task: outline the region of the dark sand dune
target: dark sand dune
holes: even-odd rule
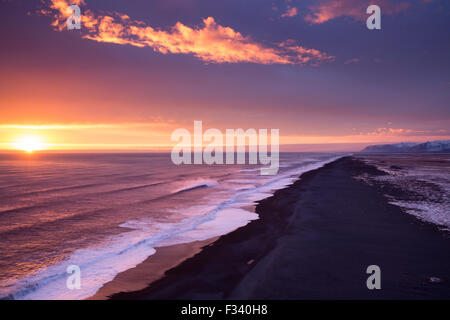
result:
[[[222,237],[193,257],[167,272],[166,276],[138,292],[116,294],[111,298],[118,299],[445,299],[450,298],[450,239],[448,234],[403,212],[399,208],[389,204],[381,191],[353,178],[361,173],[378,174],[378,170],[348,156],[318,170],[304,174],[301,179],[291,186],[260,202],[256,209],[261,219]],[[366,268],[370,265],[379,265],[381,269],[381,290],[368,290],[366,286]],[[441,283],[430,283],[430,276],[442,279]]]

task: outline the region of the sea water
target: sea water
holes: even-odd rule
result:
[[[1,154],[0,160],[0,298],[23,299],[82,299],[92,296],[103,284],[112,280],[118,273],[134,267],[156,252],[159,247],[207,239],[228,233],[259,217],[249,207],[256,201],[270,196],[274,190],[281,189],[296,180],[301,173],[318,168],[340,157],[338,154],[316,153],[281,153],[280,158],[280,169],[278,175],[261,177],[259,165],[173,165],[169,154],[66,154],[34,153],[29,155],[21,154]],[[80,290],[68,290],[66,280],[70,276],[66,271],[70,265],[80,266],[82,283]]]

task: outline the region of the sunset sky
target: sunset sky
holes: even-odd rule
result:
[[[193,130],[193,120],[202,120],[205,128],[256,128],[280,129],[281,142],[287,150],[356,150],[368,144],[387,142],[441,140],[450,138],[450,2],[445,0],[382,0],[372,1],[350,0],[154,0],[46,0],[42,1],[0,0],[0,31],[2,42],[0,53],[0,149],[11,149],[27,137],[37,137],[45,149],[68,150],[162,150],[171,145],[170,136],[173,130],[180,127]],[[82,11],[82,29],[69,31],[65,26],[67,4],[79,4]],[[365,23],[368,4],[379,4],[382,12],[382,30],[368,30]]]

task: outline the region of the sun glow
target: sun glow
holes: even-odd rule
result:
[[[14,142],[12,144],[13,148],[19,150],[25,151],[26,152],[31,153],[34,151],[42,150],[45,149],[45,145],[43,142],[41,137],[36,135],[26,135],[20,137]]]

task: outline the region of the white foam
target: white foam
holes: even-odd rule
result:
[[[195,228],[186,232],[180,233],[161,242],[155,247],[160,247],[205,240],[226,234],[248,224],[250,221],[258,219],[258,214],[239,208],[234,208],[230,207],[221,210],[216,213],[215,218],[200,224]]]
[[[44,299],[48,300],[59,299],[63,300],[68,299],[82,299],[94,295],[97,290],[105,283],[110,281],[119,273],[134,267],[145,260],[149,256],[155,253],[155,249],[146,243],[145,235],[141,232],[130,232],[118,236],[113,240],[102,246],[86,249],[81,249],[74,252],[68,260],[56,264],[40,270],[34,274],[10,284],[9,289],[15,299]],[[81,271],[81,289],[77,289],[71,290],[67,288],[66,283],[67,279],[70,275],[66,273],[67,267],[71,265],[76,265],[80,267]],[[3,292],[2,295],[7,295],[9,292]]]
[[[216,185],[219,183],[215,180],[211,180],[207,179],[208,180],[200,179],[194,179],[196,180],[184,181],[183,181],[181,186],[177,188],[172,192],[176,193],[179,192],[186,191],[200,187],[204,186],[209,187],[211,187]]]
[[[450,208],[447,203],[440,203],[421,201],[404,201],[394,200],[389,202],[391,203],[405,209],[406,212],[410,214],[415,216],[421,220],[435,224],[443,227],[443,231],[444,230],[450,231],[450,214],[449,216]]]

